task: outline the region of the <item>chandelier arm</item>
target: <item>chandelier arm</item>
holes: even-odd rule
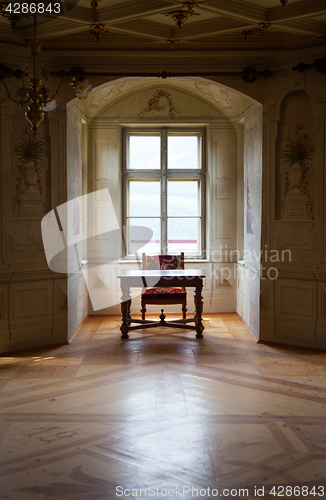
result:
[[[13,98],[10,94],[9,90],[5,82],[1,79],[0,80],[3,85],[4,85],[8,98],[12,101],[17,104],[21,104],[19,105],[25,104],[21,101],[18,101]]]
[[[54,100],[56,99],[59,94],[59,91],[61,86],[64,82],[62,81],[57,88],[56,92],[52,95],[50,99],[46,101],[46,104],[48,104]]]
[[[57,88],[57,89],[54,95],[53,99],[50,100],[52,100],[56,98],[58,96],[61,85],[65,82],[63,81],[61,81]]]
[[[13,100],[10,94],[7,86],[3,80],[4,79],[0,79],[1,82],[4,86],[8,97],[12,100]]]

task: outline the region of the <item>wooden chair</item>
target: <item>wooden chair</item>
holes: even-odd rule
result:
[[[161,305],[178,304],[182,304],[182,311],[183,319],[186,319],[187,306],[187,293],[185,288],[177,288],[169,287],[161,288],[156,287],[144,289],[141,295],[141,309],[142,319],[145,320],[146,304],[154,304]],[[168,269],[184,269],[184,251],[179,255],[162,255],[148,256],[143,253],[142,256],[142,269],[146,270],[161,269],[161,270]]]

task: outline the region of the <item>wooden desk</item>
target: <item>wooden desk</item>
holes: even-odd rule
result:
[[[121,339],[129,339],[128,331],[132,330],[152,328],[161,326],[196,330],[196,338],[202,338],[204,327],[202,323],[203,299],[202,295],[203,279],[206,277],[204,271],[200,269],[187,269],[183,270],[134,270],[122,272],[119,276],[122,294],[121,301],[122,323],[120,329],[122,334]],[[138,319],[132,319],[130,314],[131,302],[130,287],[191,287],[195,288],[194,293],[194,297],[196,314],[193,318],[176,320],[172,322],[166,322],[163,308],[159,321],[155,321]],[[195,325],[188,325],[188,323],[195,323]],[[138,323],[132,326],[131,323]]]

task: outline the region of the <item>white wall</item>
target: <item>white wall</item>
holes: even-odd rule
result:
[[[66,207],[67,211],[67,239],[69,243],[68,252],[68,261],[67,263],[69,272],[68,277],[68,340],[70,340],[80,324],[88,314],[87,301],[88,297],[84,279],[81,269],[82,253],[85,225],[83,222],[83,206],[80,200],[83,193],[83,141],[87,140],[87,136],[83,133],[83,123],[85,121],[81,106],[75,100],[68,104],[67,109],[67,203]]]
[[[239,264],[237,268],[238,299],[237,306],[237,311],[244,320],[256,337],[259,338],[259,315],[260,293],[260,259],[261,237],[262,191],[262,107],[257,105],[253,105],[246,112],[244,116],[244,139],[243,137],[244,151],[243,188],[243,264]]]

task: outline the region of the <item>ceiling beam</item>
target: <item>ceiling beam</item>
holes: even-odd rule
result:
[[[183,27],[182,31],[178,31],[176,36],[174,29],[152,22],[139,20],[127,22],[117,25],[105,26],[112,32],[124,33],[130,35],[136,35],[157,40],[161,40],[165,42],[169,39],[177,38],[178,40],[183,41],[211,36],[210,35],[236,32],[240,30],[249,29],[253,27],[243,22],[224,18],[219,18],[217,23],[215,20],[204,21],[200,23],[193,23],[190,25]]]
[[[191,24],[183,27],[182,31],[178,32],[177,38],[181,41],[183,40],[200,38],[213,35],[220,35],[222,34],[236,32],[257,27],[257,23],[248,24],[248,22],[244,21],[219,17],[219,18],[201,22]]]
[[[91,24],[95,24],[97,19],[97,14],[95,10],[90,8],[76,6],[76,7],[72,9],[66,14],[61,15],[58,19],[61,19],[75,23],[80,23],[88,25]]]
[[[89,22],[86,26],[84,23],[71,23],[73,22],[63,20],[60,18],[50,23],[46,23],[37,27],[37,39],[48,39],[77,33],[85,31],[87,29]],[[33,29],[29,28],[23,32],[25,38],[28,37],[33,38]]]
[[[208,0],[206,3],[200,4],[200,9],[208,12],[212,12],[223,15],[223,16],[244,21],[251,23],[258,23],[267,21],[267,9],[261,7],[245,1],[233,0]]]
[[[135,35],[152,39],[166,41],[173,38],[173,29],[167,26],[156,23],[143,20],[139,20],[135,21],[124,22],[123,24],[107,25],[109,24],[104,25],[112,32],[124,33],[130,35]]]
[[[326,0],[311,0],[307,1],[305,0],[299,2],[289,3],[285,8],[281,6],[268,9],[267,16],[267,21],[272,23],[290,21],[295,19],[304,18],[310,18],[315,17],[326,14]]]
[[[171,8],[172,2],[168,0],[135,0],[124,3],[117,4],[110,7],[98,9],[96,23],[110,25],[130,20],[142,18],[151,15],[168,12]],[[173,9],[177,8],[173,2]],[[180,2],[180,8],[184,3]]]
[[[273,28],[284,31],[294,34],[301,34],[316,37],[324,36],[326,32],[325,27],[325,23],[320,22],[311,20],[310,21],[306,20],[297,20],[299,21],[284,22],[273,25]]]
[[[83,23],[87,25],[94,24],[104,24],[109,25],[129,20],[142,18],[151,15],[159,13],[163,13],[171,10],[171,5],[176,9],[174,2],[171,0],[135,0],[117,4],[110,7],[102,8],[97,10],[89,8],[76,6],[67,13],[60,16],[60,18],[75,23]],[[182,6],[184,2],[179,2],[178,5]]]

